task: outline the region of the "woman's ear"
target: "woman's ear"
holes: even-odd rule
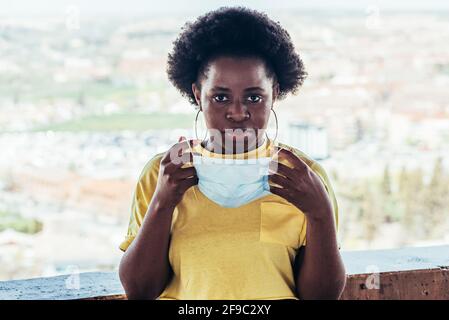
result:
[[[199,109],[200,111],[201,109],[201,103],[200,105],[201,97],[201,93],[200,88],[196,85],[195,81],[193,84],[192,82],[192,91],[196,102]]]

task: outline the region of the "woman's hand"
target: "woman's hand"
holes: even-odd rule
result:
[[[274,194],[278,195],[290,202],[302,211],[309,219],[316,220],[326,220],[332,217],[332,205],[326,191],[325,187],[317,174],[310,169],[308,165],[290,151],[283,148],[276,147],[278,156],[281,160],[283,158],[289,161],[293,166],[293,168],[281,163],[274,159],[270,162],[270,170],[269,181],[279,186],[270,184],[270,191]]]
[[[157,201],[160,206],[172,208],[174,209],[181,200],[187,189],[198,183],[198,179],[195,168],[192,166],[183,168],[184,165],[193,161],[193,156],[191,152],[186,152],[189,148],[189,142],[191,147],[200,142],[197,140],[191,140],[187,141],[184,137],[180,137],[179,142],[173,145],[164,155],[161,160],[160,165],[156,189],[154,195],[154,200]]]

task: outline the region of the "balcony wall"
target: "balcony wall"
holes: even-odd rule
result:
[[[347,284],[341,299],[449,299],[449,246],[434,246],[432,247],[408,248],[389,250],[357,251],[341,251],[348,274]],[[0,299],[116,299],[126,299],[124,292],[116,272],[88,272],[84,273],[22,280],[4,281],[0,282]]]

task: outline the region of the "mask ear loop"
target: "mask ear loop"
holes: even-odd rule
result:
[[[199,153],[194,151],[190,141],[192,140],[188,139],[187,138],[186,142],[188,145],[188,153],[189,151],[192,155],[192,162],[188,162],[190,163],[192,167],[195,167],[196,162],[194,156],[197,155],[197,156],[200,155]]]
[[[185,142],[187,142],[189,149],[190,153],[192,153],[193,155],[193,151],[192,147],[190,143],[190,139],[189,139]]]
[[[194,149],[191,144],[191,140],[189,139],[186,140],[186,141],[188,145],[189,152],[194,156],[202,156],[200,152],[194,151]],[[193,162],[192,163],[193,165]]]
[[[272,143],[272,147],[275,147],[276,145],[277,139],[276,141],[278,134],[278,119],[275,111],[274,110],[273,105],[270,110],[272,111],[275,119],[276,128],[274,140],[273,138]],[[272,157],[273,157],[282,149],[285,149],[282,147],[280,147],[280,150],[277,151]],[[268,140],[269,140],[269,138],[267,132],[265,132],[265,135]]]

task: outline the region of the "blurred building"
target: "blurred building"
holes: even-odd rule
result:
[[[289,122],[289,140],[291,145],[299,149],[304,152],[311,157],[316,160],[320,160],[325,159],[329,157],[328,140],[327,131],[325,127],[321,126],[313,125],[308,123],[302,122]]]

